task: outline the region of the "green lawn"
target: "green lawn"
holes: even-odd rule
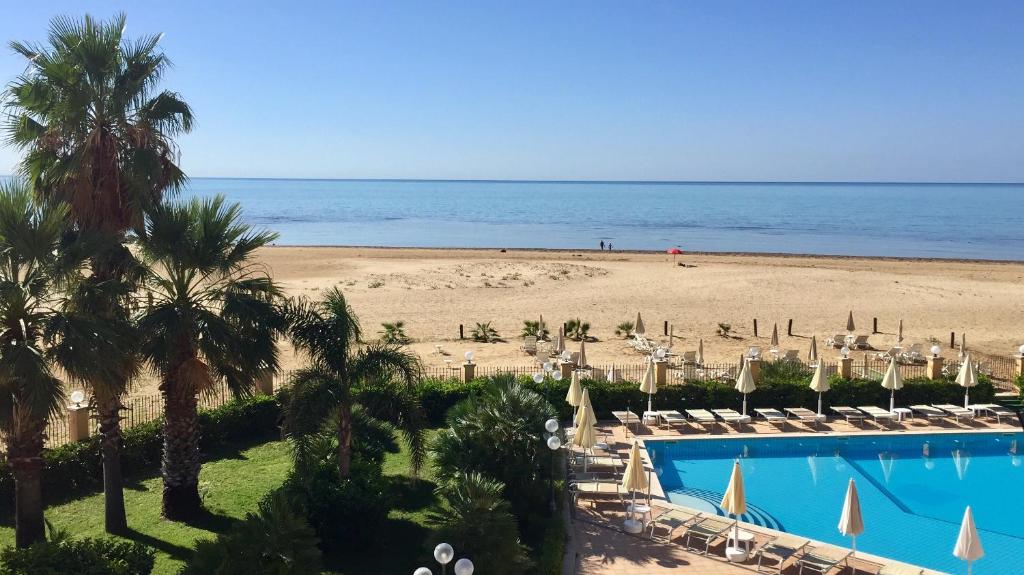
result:
[[[176,574],[197,539],[212,537],[255,508],[266,492],[282,483],[291,465],[289,449],[285,442],[270,442],[203,464],[200,487],[207,513],[202,519],[188,524],[166,521],[160,517],[161,483],[158,475],[131,483],[125,493],[128,522],[133,531],[129,538],[151,546],[158,551],[154,574]],[[328,560],[328,565],[334,572],[349,575],[372,572],[398,573],[411,572],[419,564],[426,564],[431,555],[427,547],[431,534],[427,514],[428,508],[435,502],[429,468],[423,470],[422,478],[411,478],[408,454],[404,452],[387,456],[384,468],[391,482],[389,491],[395,498],[395,510],[391,513],[387,532],[381,541],[382,547],[357,557],[351,556]],[[56,528],[68,531],[74,537],[104,536],[102,493],[47,508],[46,517]],[[1,524],[0,529],[0,546],[13,545],[14,533],[10,524]]]

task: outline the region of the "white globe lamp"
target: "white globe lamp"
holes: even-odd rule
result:
[[[930,350],[932,354],[932,356],[937,358],[941,352],[941,348],[937,345],[933,345]]]
[[[559,371],[555,371],[552,375],[552,379],[557,382],[562,380],[563,377],[561,372]]]
[[[534,374],[533,379],[535,383],[539,384],[543,382],[545,377],[543,373],[538,373]]]
[[[433,554],[436,561],[443,566],[445,566],[453,560],[454,556],[454,550],[450,544],[444,543],[440,543],[435,548]]]
[[[472,363],[474,357],[474,353],[471,351],[466,351],[464,355],[465,358],[467,363]]]
[[[414,571],[413,575],[433,575],[433,574],[429,568],[423,567],[419,567]]]
[[[455,575],[472,575],[474,571],[474,566],[472,561],[467,558],[462,558],[455,562],[454,571]]]
[[[1019,347],[1018,351],[1020,356],[1024,357],[1024,344],[1023,344]]]
[[[549,418],[545,423],[545,429],[550,433],[554,433],[558,430],[559,426],[558,421],[554,418]]]
[[[559,437],[555,435],[553,435],[547,439],[547,444],[548,448],[552,451],[556,451],[562,446],[561,441]]]

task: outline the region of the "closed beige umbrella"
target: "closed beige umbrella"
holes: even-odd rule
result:
[[[848,319],[846,327],[847,331],[851,333],[855,331],[855,325],[852,313],[852,309],[849,313]]]
[[[588,405],[584,404],[579,411],[579,417],[580,421],[572,438],[571,444],[582,448],[584,461],[584,472],[587,472],[588,462],[587,451],[592,450],[596,443],[596,432],[594,427],[592,410]]]
[[[545,323],[542,315],[540,315],[538,325],[538,340],[547,339],[542,335],[545,331]]]
[[[953,552],[953,556],[968,562],[968,575],[971,575],[972,563],[980,559],[984,556],[984,550],[978,533],[975,524],[970,506],[968,506],[965,511],[960,531]]]
[[[652,400],[653,396],[657,391],[654,369],[654,362],[649,360],[640,384],[640,391],[644,393],[648,394],[648,412],[652,411]]]
[[[895,391],[903,388],[903,379],[899,371],[897,362],[895,357],[893,357],[887,370],[884,376],[881,384],[883,388],[890,390],[890,414],[895,410]]]
[[[632,504],[631,509],[635,510],[636,494],[637,491],[644,492],[649,488],[648,478],[644,468],[639,446],[637,441],[634,441],[625,470],[623,475],[622,484],[623,489],[632,493]],[[630,518],[626,522],[626,532],[636,533],[641,532],[643,528],[641,523],[635,519],[635,513],[631,513]]]
[[[580,344],[579,359],[578,357],[577,366],[580,368],[584,368],[587,366],[587,362],[585,350],[585,340],[582,340]]]
[[[819,362],[817,346],[816,340],[816,336],[812,336],[808,358],[809,364],[816,364]]]
[[[704,365],[704,351],[703,342],[702,338],[699,339],[699,343],[697,352],[696,361],[698,365]]]
[[[864,527],[858,495],[854,480],[851,478],[848,485],[842,512],[838,527],[839,532],[843,535],[852,537],[852,548],[854,555],[856,552],[856,537],[864,532]]]
[[[742,473],[739,461],[735,460],[733,465],[728,486],[720,505],[723,510],[732,515],[738,520],[740,516],[746,513],[745,492]],[[734,526],[733,542],[738,541],[738,522]]]
[[[560,355],[565,351],[564,332],[564,328],[559,326],[559,331],[555,339],[554,352]]]
[[[776,322],[773,326],[772,334],[770,344],[771,348],[778,349],[779,345],[779,338],[777,324]]]
[[[825,374],[824,362],[820,362],[817,367],[810,383],[810,388],[814,391],[818,393],[818,404],[817,415],[822,417],[822,394],[830,390],[830,384],[828,379]]]
[[[634,326],[634,334],[640,336],[645,336],[645,327],[641,317],[641,315],[638,311]]]
[[[573,371],[571,378],[571,382],[565,399],[574,409],[574,415],[573,420],[575,423],[576,410],[581,404],[583,397],[583,392],[578,372]]]
[[[966,348],[966,334],[962,332],[959,353],[959,357],[962,361],[966,357],[967,353]]]
[[[597,424],[596,416],[590,400],[588,388],[583,388],[582,398],[580,404],[578,413],[574,422],[577,427],[581,427],[585,418],[589,423],[589,425],[593,426]]]
[[[977,371],[968,354],[965,358],[957,376],[956,381],[960,386],[965,388],[964,408],[969,410],[969,392],[970,388],[975,386],[979,383]]]
[[[751,373],[748,367],[748,362],[743,361],[742,367],[735,386],[736,390],[743,394],[742,414],[747,416],[747,395],[757,389]]]

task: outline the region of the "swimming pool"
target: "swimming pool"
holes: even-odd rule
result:
[[[745,521],[847,547],[851,540],[838,534],[837,526],[849,477],[857,482],[866,530],[857,540],[858,550],[946,572],[966,572],[966,564],[951,556],[966,505],[971,505],[986,554],[974,567],[975,574],[1024,573],[1020,559],[1024,554],[1024,459],[1016,454],[1018,444],[1024,452],[1024,433],[974,433],[970,434],[891,434],[848,436],[761,438],[718,438],[646,442],[665,495],[673,503],[725,515],[718,506],[728,482],[732,461],[738,458],[744,475],[748,509]]]

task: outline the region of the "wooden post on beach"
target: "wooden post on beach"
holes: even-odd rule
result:
[[[72,443],[88,439],[89,435],[89,406],[69,406],[67,411],[69,434],[69,438]]]
[[[873,321],[873,329],[872,333],[874,334],[878,334],[879,333],[878,328],[878,318],[874,316]]]
[[[756,318],[754,318],[753,321],[753,333],[754,337],[758,337],[758,323]]]
[[[460,323],[459,328],[459,339],[462,340],[464,339],[464,325]]]
[[[664,335],[667,336],[669,335],[669,323],[666,319],[666,321],[664,321]]]
[[[787,333],[788,337],[793,335],[793,319],[789,319],[788,322]]]
[[[950,349],[952,349],[956,347],[956,336],[955,332],[951,332],[950,335]]]

